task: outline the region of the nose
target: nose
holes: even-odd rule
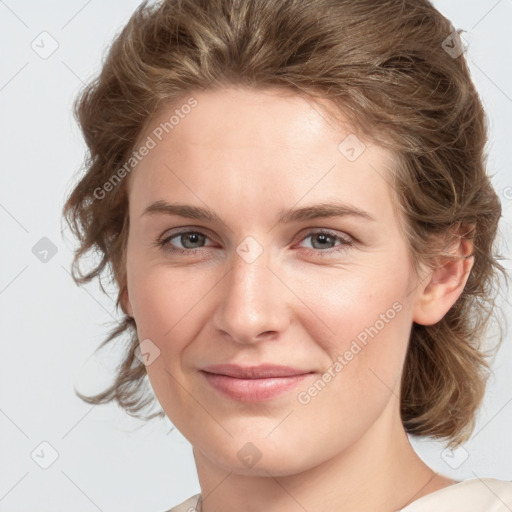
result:
[[[267,339],[278,338],[285,330],[290,322],[289,315],[290,309],[287,301],[291,293],[277,276],[278,272],[272,268],[267,251],[264,250],[255,261],[246,260],[237,253],[233,253],[230,270],[219,285],[220,300],[213,316],[214,327],[228,337],[237,343],[248,344]]]

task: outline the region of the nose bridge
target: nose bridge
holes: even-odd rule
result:
[[[215,321],[216,327],[228,333],[237,342],[253,342],[261,334],[277,333],[285,327],[286,315],[282,286],[267,266],[272,266],[270,259],[270,251],[264,250],[263,246],[252,237],[247,237],[237,247],[231,258],[231,268],[223,284],[221,301],[215,314]]]

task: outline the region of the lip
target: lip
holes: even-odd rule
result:
[[[240,401],[257,402],[271,399],[286,392],[290,391],[314,372],[295,368],[267,364],[258,366],[246,367],[235,365],[214,365],[203,368],[201,372],[209,384],[216,390],[229,397]]]
[[[268,364],[263,364],[255,366],[242,366],[234,364],[218,364],[205,367],[201,369],[206,372],[244,379],[260,379],[276,377],[287,377],[311,373],[311,370],[300,369],[287,366]]]

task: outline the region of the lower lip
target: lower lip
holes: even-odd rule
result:
[[[210,373],[202,371],[208,383],[217,390],[231,398],[242,401],[246,401],[255,402],[267,400],[291,390],[306,379],[311,373],[285,377],[281,377],[254,379],[245,379]]]

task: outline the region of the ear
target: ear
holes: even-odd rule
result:
[[[467,238],[461,238],[453,244],[449,253],[459,258],[451,259],[441,256],[439,266],[428,273],[427,278],[422,281],[413,310],[413,321],[422,325],[433,325],[442,319],[460,296],[468,279],[474,261],[472,240]]]

